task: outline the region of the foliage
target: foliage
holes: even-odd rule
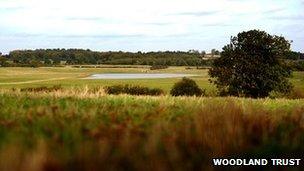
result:
[[[280,93],[274,92],[273,91],[270,95],[270,98],[278,98],[293,99],[304,99],[304,89],[300,88],[293,88],[291,92],[287,94]]]
[[[49,92],[58,91],[62,89],[61,85],[55,85],[51,87],[41,86],[41,87],[25,88],[20,89],[21,92]]]
[[[7,62],[7,60],[4,56],[3,58],[0,54],[0,67],[5,67],[9,65]]]
[[[301,57],[301,53],[299,52],[288,51],[288,53],[287,51],[283,57],[284,59],[295,60],[299,60]]]
[[[212,57],[213,56],[216,55],[220,55],[220,52],[217,50],[216,49],[212,49],[211,52]]]
[[[288,61],[287,63],[290,68],[294,71],[304,71],[304,61],[303,60],[300,60],[296,61]]]
[[[209,75],[213,78],[212,82],[217,86],[223,96],[224,95],[243,96],[256,98],[261,97],[267,97],[272,90],[285,93],[289,93],[292,87],[287,78],[291,76],[291,71],[282,59],[285,53],[290,51],[290,44],[284,37],[270,35],[263,31],[255,30],[245,32],[239,33],[236,37],[232,37],[230,43],[224,47],[220,58],[216,59],[215,60],[212,67],[209,72]]]
[[[200,52],[193,50],[186,52],[179,51],[149,52],[138,52],[134,53],[117,51],[119,52],[99,52],[95,51],[80,49],[38,49],[34,50],[17,50],[10,52],[10,54],[5,56],[6,61],[9,60],[15,62],[5,66],[18,66],[25,67],[23,66],[32,67],[47,66],[70,65],[95,65],[100,64],[123,65],[140,65],[161,66],[209,66],[213,63],[213,59],[207,60],[202,60],[202,56],[207,53],[204,51]],[[304,59],[304,54],[297,52],[286,52],[282,58],[287,59]],[[215,49],[211,49],[211,56],[217,55],[221,55],[219,51]]]
[[[194,80],[184,77],[182,80],[174,84],[173,88],[171,89],[170,94],[173,96],[201,96],[205,94],[205,90],[203,90],[200,88],[199,87]]]
[[[111,94],[116,94],[114,95],[121,94],[139,95],[145,95],[158,96],[164,94],[163,90],[162,90],[158,88],[152,88],[140,86],[134,86],[126,84],[127,85],[120,85],[108,86],[104,88],[106,93]]]
[[[304,60],[304,53],[300,53],[300,59]]]
[[[165,65],[152,65],[150,68],[150,70],[157,70],[162,69],[166,69],[169,67]]]
[[[168,51],[162,52],[149,52],[145,53],[141,52],[134,53],[128,52],[98,52],[89,50],[77,49],[39,49],[35,50],[16,50],[9,53],[9,59],[14,61],[17,64],[25,64],[29,65],[31,62],[36,61],[36,63],[42,62],[46,65],[59,65],[63,62],[69,65],[90,64],[101,64],[124,65],[150,65],[179,66],[199,66],[202,60],[200,53],[184,52],[179,51],[173,52]]]

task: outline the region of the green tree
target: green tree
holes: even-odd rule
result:
[[[29,62],[29,66],[35,68],[40,67],[42,65],[40,61],[36,60],[32,60]]]
[[[239,33],[236,37],[232,37],[230,42],[231,43],[223,47],[223,52],[221,53],[221,57],[215,60],[208,74],[214,79],[210,79],[217,87],[220,91],[222,95],[226,95],[243,96],[256,98],[263,97],[267,97],[271,91],[275,91],[283,93],[289,93],[292,87],[287,78],[291,76],[291,71],[282,59],[286,53],[290,51],[290,43],[283,36],[270,35],[264,31],[254,30],[245,32]]]
[[[0,67],[3,67],[8,66],[7,59],[7,57],[6,59],[4,55],[3,57],[1,51],[0,53]]]
[[[7,63],[7,59],[1,56],[0,57],[0,67],[4,67],[8,65]]]
[[[199,88],[199,87],[194,80],[184,77],[182,80],[174,84],[173,88],[171,89],[170,94],[173,96],[200,96],[205,94],[205,91]]]
[[[291,60],[299,60],[300,58],[301,53],[300,52],[296,52],[290,51],[291,52],[287,52],[285,55],[285,58]]]
[[[213,56],[216,55],[220,55],[220,52],[217,50],[216,49],[212,49],[211,52],[212,57]]]

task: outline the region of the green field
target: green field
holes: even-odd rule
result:
[[[222,158],[226,157],[237,158],[302,158],[304,153],[304,99],[291,100],[285,99],[258,99],[227,97],[172,97],[168,95],[155,97],[149,96],[107,95],[102,90],[102,86],[118,84],[138,84],[150,87],[158,87],[168,91],[179,78],[173,79],[117,80],[87,80],[83,78],[96,73],[144,73],[148,69],[132,68],[123,69],[119,68],[90,69],[66,67],[62,68],[0,68],[0,170],[18,170],[33,171],[56,170],[182,170],[220,170],[220,168],[213,168],[211,162],[214,157]],[[207,70],[187,70],[183,67],[171,67],[164,70],[152,71],[166,73],[186,73],[200,75],[192,78],[201,86],[211,92],[216,90],[208,81]],[[63,90],[40,92],[20,91],[18,88],[48,86],[63,85]],[[297,89],[304,89],[304,72],[295,72],[291,81]],[[302,167],[291,167],[295,170],[302,170]],[[244,168],[234,168],[234,170],[244,170]]]
[[[167,69],[152,71],[147,68],[83,68],[61,67],[56,68],[50,67],[52,68],[0,68],[0,88],[16,88],[33,87],[44,86],[61,85],[66,88],[73,87],[82,87],[87,86],[91,87],[112,85],[121,84],[133,84],[151,87],[156,88],[160,88],[168,92],[171,88],[175,82],[177,82],[180,78],[162,79],[149,79],[127,80],[88,80],[82,79],[89,76],[92,74],[105,73],[174,73],[179,73],[196,74],[200,76],[192,77],[198,84],[202,88],[206,89],[208,93],[216,91],[215,87],[209,83],[208,70],[186,69],[183,67],[171,67]],[[298,88],[304,89],[304,72],[295,72],[293,78],[291,78],[291,82]]]
[[[149,79],[127,80],[87,80],[82,79],[91,75],[91,74],[104,73],[145,73],[146,71],[150,73],[182,73],[197,74],[201,76],[197,77],[194,77],[195,81],[202,87],[210,90],[214,90],[213,86],[208,82],[208,77],[207,70],[186,70],[185,67],[171,67],[167,69],[162,70],[152,71],[148,69],[140,68],[102,68],[98,69],[82,68],[76,68],[67,67],[63,68],[0,68],[0,87],[5,88],[10,88],[14,87],[16,88],[31,87],[44,86],[61,85],[64,87],[82,87],[87,86],[91,87],[111,85],[120,84],[136,84],[151,87],[160,88],[166,91],[169,91],[175,82],[179,80],[179,78],[165,79]]]

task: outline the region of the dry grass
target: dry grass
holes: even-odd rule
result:
[[[211,159],[215,157],[276,157],[301,156],[304,152],[304,100],[288,100],[282,99],[278,100],[264,99],[259,100],[236,98],[210,98],[182,97],[176,98],[165,96],[160,97],[132,96],[105,96],[101,91],[99,95],[85,90],[80,91],[76,90],[71,91],[64,91],[38,94],[34,93],[24,93],[16,91],[14,95],[2,92],[0,96],[0,170],[128,170],[214,170],[211,164]]]
[[[45,87],[30,88],[26,88],[20,89],[21,88],[7,89],[0,89],[0,93],[3,94],[9,94],[18,96],[23,95],[25,95],[33,97],[53,97],[55,98],[66,97],[81,98],[79,99],[86,98],[96,98],[101,97],[106,95],[106,94],[103,87],[99,87],[91,88],[87,86],[83,87],[73,87],[66,89],[68,88],[57,88],[59,89],[53,88],[58,86],[54,86],[49,88]]]
[[[298,88],[294,88],[296,89],[293,89],[291,93],[287,96],[289,99],[301,99],[302,98],[303,100],[304,96],[304,89]]]

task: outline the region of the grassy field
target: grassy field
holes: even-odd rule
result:
[[[177,79],[121,80],[89,80],[81,79],[95,73],[131,73],[145,72],[145,70],[136,68],[122,69],[90,69],[65,67],[67,68],[0,68],[0,170],[17,170],[30,171],[53,170],[186,170],[222,170],[212,166],[212,158],[218,157],[245,158],[302,158],[304,153],[304,99],[293,100],[281,99],[257,99],[225,97],[181,97],[161,96],[157,97],[120,95],[114,96],[105,94],[100,86],[129,83],[161,88],[168,91]],[[187,70],[183,67],[173,67],[165,70],[152,72],[175,73],[188,73],[201,75],[194,78],[200,86],[214,92],[214,88],[208,81],[207,70]],[[47,92],[22,92],[17,88],[59,85],[65,87],[57,91]],[[291,80],[296,88],[304,88],[304,73],[296,72]],[[291,167],[295,170],[302,170],[302,167]],[[233,170],[243,170],[246,168],[238,167]],[[100,89],[91,89],[98,86]]]
[[[89,80],[81,79],[97,73],[145,73],[146,71],[150,73],[183,73],[196,74],[201,75],[194,78],[198,83],[201,86],[210,90],[214,90],[214,88],[208,81],[208,77],[207,70],[186,70],[185,67],[171,67],[167,69],[162,70],[152,71],[147,68],[91,68],[77,68],[66,67],[62,68],[0,68],[0,88],[11,88],[13,87],[18,88],[56,85],[60,84],[64,87],[82,87],[87,86],[91,87],[111,85],[120,84],[137,84],[150,87],[161,88],[168,91],[179,78],[167,79],[151,79],[129,80]]]
[[[0,93],[0,170],[98,170],[102,169],[111,170],[214,170],[211,164],[211,159],[215,157],[263,157],[301,157],[304,151],[304,129],[303,124],[304,100],[273,100],[267,99],[259,100],[236,98],[195,98],[185,97],[177,98],[165,96],[161,97],[110,96],[104,95],[97,98],[54,96],[48,95],[21,93]]]
[[[151,87],[156,88],[160,88],[167,92],[170,90],[174,83],[181,78],[161,79],[149,79],[127,80],[91,80],[81,79],[97,73],[145,73],[146,71],[150,73],[180,73],[195,74],[200,75],[192,78],[198,83],[200,87],[205,88],[208,92],[212,92],[216,91],[215,87],[209,83],[208,70],[186,69],[183,67],[171,67],[167,69],[152,71],[147,68],[77,68],[65,67],[59,68],[0,68],[0,88],[16,88],[33,87],[44,86],[61,85],[66,88],[73,87],[81,87],[90,86],[88,87],[104,86],[120,84],[133,84]],[[290,79],[297,89],[298,88],[304,89],[304,72],[294,72],[294,77]]]

